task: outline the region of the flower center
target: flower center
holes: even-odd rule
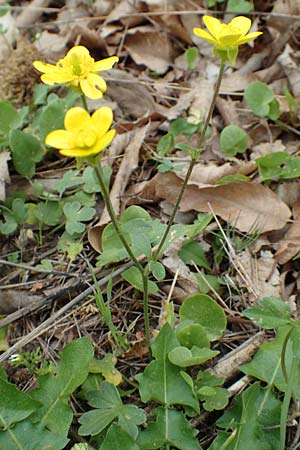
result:
[[[71,69],[72,71],[72,75],[76,76],[80,76],[81,74],[81,68],[80,61],[79,57],[75,54],[73,54],[70,59]]]
[[[80,148],[87,148],[92,147],[95,143],[97,139],[97,135],[96,134],[93,130],[88,130],[83,129],[79,130],[77,135],[75,139],[75,145]]]

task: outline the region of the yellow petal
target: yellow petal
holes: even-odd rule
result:
[[[221,28],[222,28],[222,25],[219,19],[215,18],[211,16],[205,16],[207,15],[203,16],[203,21],[210,33],[217,39]]]
[[[51,132],[46,136],[45,142],[45,144],[58,149],[70,149],[72,146],[72,136],[68,131],[62,130],[56,130]]]
[[[251,26],[251,21],[249,18],[242,16],[238,16],[231,20],[232,21],[228,24],[229,28],[232,27],[236,28],[239,32],[239,34],[244,35],[248,32]]]
[[[241,45],[246,43],[254,39],[260,35],[264,33],[260,32],[252,32],[254,33],[249,33],[249,34],[245,36],[240,38],[238,42],[238,45]]]
[[[46,84],[62,83],[66,83],[72,80],[72,75],[64,73],[64,72],[59,73],[55,72],[57,73],[52,72],[54,73],[48,73],[44,74],[41,76],[41,80]]]
[[[89,148],[89,152],[94,152],[89,154],[95,154],[97,153],[96,149],[97,147],[99,152],[100,151],[102,150],[110,144],[114,137],[116,133],[116,130],[111,130],[108,132],[98,140],[97,139],[97,143],[90,149]]]
[[[103,94],[106,90],[107,87],[105,82],[103,78],[98,75],[91,73],[89,73],[85,79],[80,80],[80,85],[83,92],[86,96],[92,99],[98,99],[102,98]]]
[[[229,35],[225,35],[219,38],[219,42],[220,46],[224,48],[228,47],[237,46],[239,45],[239,40],[241,37],[241,35],[239,34],[227,34]]]
[[[82,157],[89,156],[85,150],[78,148],[73,148],[71,149],[65,149],[59,150],[62,155],[70,157]]]
[[[79,147],[68,149],[64,149],[60,150],[60,153],[65,156],[72,157],[86,157],[100,153],[102,150],[110,144],[116,133],[116,131],[115,130],[111,130],[105,135],[99,139],[95,145],[87,149],[77,148]]]
[[[92,70],[96,72],[101,71],[107,70],[111,69],[114,64],[119,61],[119,58],[115,56],[114,56],[95,62],[92,67]]]
[[[47,64],[40,61],[35,61],[34,60],[33,65],[35,68],[37,70],[44,73],[50,73],[54,70],[56,70],[56,66],[55,66],[51,64]]]
[[[214,45],[218,44],[217,43],[216,39],[215,39],[208,33],[202,29],[200,28],[194,28],[193,30],[195,35],[199,36],[199,37],[204,39],[208,42]]]
[[[92,121],[96,128],[98,137],[100,137],[104,135],[109,129],[112,123],[113,117],[113,113],[111,109],[111,108],[105,106],[96,110],[92,115]]]
[[[80,58],[81,57],[91,56],[90,55],[89,51],[86,47],[82,46],[75,46],[69,50],[66,56],[67,57],[69,57],[75,54]]]
[[[89,126],[90,124],[90,116],[88,112],[84,109],[80,107],[74,107],[70,109],[69,109],[66,114],[65,116],[64,123],[66,130],[72,132],[72,131],[84,128],[84,126]]]

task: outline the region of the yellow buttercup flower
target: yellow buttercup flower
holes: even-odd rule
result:
[[[247,43],[262,34],[262,32],[254,32],[247,34],[251,26],[251,20],[243,16],[234,17],[229,24],[222,23],[219,19],[209,16],[204,16],[203,20],[209,32],[209,33],[200,28],[194,28],[194,33],[208,42],[214,45],[215,53],[220,55],[222,59],[228,58],[230,62],[234,63],[240,45]]]
[[[63,83],[76,89],[80,89],[86,96],[92,99],[100,99],[107,88],[105,80],[97,74],[102,71],[111,69],[114,63],[118,61],[118,57],[114,56],[95,62],[94,58],[91,57],[88,49],[83,46],[76,46],[69,50],[66,56],[58,61],[56,65],[48,64],[38,61],[34,61],[33,65],[38,71],[42,72],[41,79],[45,84],[51,85],[57,83]]]
[[[113,118],[113,114],[111,108],[105,106],[98,109],[91,115],[84,109],[80,107],[75,107],[68,110],[64,120],[65,130],[56,130],[49,133],[45,140],[46,144],[59,150],[61,154],[66,156],[83,158],[95,155],[99,153],[110,144],[116,133],[114,129],[108,130],[111,126]]]

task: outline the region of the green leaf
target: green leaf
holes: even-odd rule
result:
[[[14,217],[18,224],[22,224],[25,223],[28,213],[26,208],[24,200],[21,198],[17,198],[13,200],[12,207],[12,212],[14,216]]]
[[[189,424],[182,412],[160,407],[153,411],[156,416],[156,422],[149,424],[147,429],[139,434],[137,441],[138,444],[142,450],[155,449],[160,449],[165,448],[166,445],[182,450],[201,450],[201,447],[197,441]]]
[[[292,158],[287,152],[276,152],[269,154],[256,159],[256,162],[258,166],[260,176],[265,180],[276,178],[281,178],[283,172],[283,168],[288,161]]]
[[[12,152],[12,157],[15,169],[19,173],[26,176],[32,177],[35,173],[35,167],[36,163],[42,160],[44,152],[39,140],[31,134],[18,130],[11,130],[9,137],[9,144],[11,148]]]
[[[166,274],[164,266],[159,262],[153,260],[149,262],[149,269],[150,271],[156,279],[156,280],[161,281],[163,281],[165,277]]]
[[[267,329],[274,329],[278,328],[283,325],[288,325],[291,321],[291,313],[288,305],[282,300],[276,297],[266,297],[259,301],[253,306],[244,311],[244,315],[254,321],[259,327]]]
[[[177,327],[176,332],[176,336],[182,346],[189,348],[191,348],[194,346],[202,348],[209,348],[209,340],[206,334],[205,328],[201,325],[197,323],[192,323],[192,321],[187,321],[182,323]]]
[[[211,221],[213,217],[212,214],[208,213],[199,213],[196,220],[195,220],[193,224],[189,225],[185,225],[185,233],[188,238],[192,238],[203,231],[208,225]]]
[[[239,13],[247,13],[253,10],[253,3],[252,5],[251,1],[245,0],[228,0],[227,5],[227,11]]]
[[[228,403],[229,392],[225,389],[218,386],[223,384],[223,379],[216,376],[206,371],[199,371],[197,378],[195,382],[195,389],[199,399],[203,402],[203,406],[205,410],[210,411],[217,410],[221,410],[225,408]]]
[[[29,395],[24,393],[17,390],[15,385],[11,384],[7,382],[2,378],[0,378],[0,428],[5,429],[9,428],[15,423],[23,420],[30,416],[41,404],[37,401],[31,399]]]
[[[234,156],[238,153],[242,153],[246,151],[248,147],[248,136],[246,132],[241,128],[235,125],[229,125],[224,128],[221,133],[220,138],[220,142],[221,148],[224,154],[230,156]]]
[[[11,211],[3,211],[4,222],[0,220],[0,232],[5,235],[11,234],[12,233],[17,229],[18,225],[18,224],[14,216]]]
[[[128,450],[141,450],[137,445],[133,439],[124,429],[114,423],[109,429],[103,442],[99,450],[113,450],[117,449]]]
[[[186,50],[184,55],[188,65],[188,69],[191,70],[192,70],[196,67],[196,63],[199,55],[199,52],[197,47],[190,47],[190,48]]]
[[[250,181],[250,178],[242,174],[233,174],[235,175],[231,175],[225,176],[217,180],[216,185],[223,185],[231,183],[235,183],[248,182]]]
[[[1,134],[7,136],[10,130],[17,128],[21,125],[22,122],[20,114],[18,112],[9,102],[5,101],[0,101],[0,130],[1,142],[3,138],[2,138]]]
[[[89,371],[91,373],[98,373],[102,375],[108,383],[110,383],[116,386],[121,383],[122,379],[122,375],[116,368],[117,359],[112,353],[107,353],[104,358],[100,360],[95,358],[90,362]]]
[[[191,265],[196,264],[197,266],[206,268],[207,270],[211,270],[203,249],[198,241],[191,240],[184,243],[182,247],[178,253],[179,256],[185,264],[189,264]]]
[[[137,267],[133,266],[126,270],[121,273],[122,278],[124,279],[136,289],[142,292],[144,291],[142,275],[141,274]],[[149,293],[157,293],[159,289],[156,283],[150,280],[148,282],[148,289]]]
[[[101,192],[101,190],[97,176],[94,168],[89,166],[88,165],[83,172],[82,177],[83,182],[84,180],[83,190],[88,193],[92,193]],[[105,184],[108,185],[112,171],[113,170],[109,167],[105,167],[103,171],[104,172]]]
[[[198,412],[199,408],[198,403],[194,397],[191,389],[182,378],[180,375],[180,368],[172,364],[169,360],[168,356],[169,352],[180,345],[174,332],[167,322],[160,331],[156,338],[152,348],[153,352],[154,360],[147,366],[143,374],[138,374],[136,377],[140,385],[139,389],[142,401],[145,403],[152,400],[164,405],[172,405],[176,404],[189,406]]]
[[[273,100],[274,96],[273,91],[265,83],[259,82],[253,82],[248,85],[245,91],[244,97],[247,103],[252,110],[255,114],[261,117],[265,117],[269,115],[270,109],[270,105]]]
[[[212,341],[217,340],[223,333],[226,328],[226,317],[223,310],[210,296],[203,294],[196,294],[186,298],[181,307],[179,313],[180,319],[181,321],[188,320],[198,323],[204,327],[208,337]]]
[[[33,424],[28,421],[24,421],[17,424],[14,428],[4,432],[0,432],[0,446],[1,450],[60,450],[65,448],[69,440],[66,437],[57,435],[44,428],[39,424]]]
[[[49,103],[43,110],[40,116],[38,121],[38,125],[40,132],[41,140],[44,141],[45,137],[52,131],[59,129],[64,129],[64,125],[65,107],[64,101],[62,99],[56,98],[53,102]],[[49,100],[49,95],[48,100]]]
[[[201,293],[206,294],[213,290],[218,292],[220,289],[220,285],[222,282],[222,278],[209,274],[207,274],[202,271],[195,273],[195,275],[197,279],[199,290]]]
[[[200,124],[194,124],[183,118],[178,118],[171,122],[170,127],[170,133],[171,133],[176,137],[180,135],[183,135],[190,136],[196,133],[198,129],[199,125]]]
[[[44,202],[39,202],[33,212],[34,215],[38,220],[41,224],[45,224],[49,226],[53,226],[58,225],[61,221],[62,216],[62,212],[61,207],[59,203],[54,201],[48,201]]]
[[[160,138],[160,139],[157,146],[157,151],[158,155],[162,157],[166,155],[171,152],[174,148],[175,142],[174,135],[170,133],[168,133]]]
[[[134,405],[123,405],[120,396],[116,387],[113,385],[103,381],[98,391],[91,391],[86,394],[87,402],[96,409],[85,413],[80,417],[79,421],[81,425],[78,432],[82,435],[96,435],[103,431],[110,423],[116,419],[118,419],[118,425],[134,439],[136,439],[138,432],[137,426],[145,422],[146,418],[145,413]]]
[[[83,178],[78,175],[81,173],[77,170],[68,170],[63,176],[61,179],[54,183],[53,188],[61,195],[68,189],[72,187],[75,187],[80,185],[84,182]]]
[[[175,148],[180,150],[190,155],[192,159],[193,158],[196,158],[199,152],[199,149],[195,147],[193,147],[184,143],[177,143],[175,146]]]
[[[286,179],[291,179],[300,177],[300,157],[298,156],[294,156],[287,160],[287,161],[282,169],[281,174],[281,178]]]
[[[33,99],[34,105],[38,106],[45,105],[47,102],[47,97],[50,91],[53,90],[53,85],[37,84],[34,86]]]
[[[261,388],[259,383],[255,383],[246,390],[237,400],[234,406],[221,417],[217,422],[218,426],[221,428],[234,431],[232,435],[232,439],[228,440],[228,445],[224,446],[224,450],[242,450],[265,449],[280,450],[280,431],[278,425],[280,421],[281,403],[270,390]],[[222,431],[222,439],[217,438],[209,448],[209,450],[219,450],[222,448],[221,444],[232,434],[228,431],[226,435]]]
[[[178,366],[183,367],[188,367],[201,364],[213,358],[220,353],[217,351],[213,351],[208,348],[201,348],[194,346],[191,349],[181,346],[175,348],[169,352],[168,357],[171,363]]]
[[[163,235],[166,225],[162,224],[159,220],[153,220],[151,217],[143,208],[135,206],[131,206],[124,211],[119,222],[121,230],[135,256],[145,254],[151,257],[151,246],[157,245]],[[113,224],[108,224],[105,228],[102,234],[102,253],[98,258],[98,265],[104,265],[109,263],[121,261],[123,259],[128,258],[128,253],[115,230]],[[172,226],[164,247],[168,245],[169,241],[176,239],[183,234],[183,227],[179,225]]]
[[[66,218],[66,231],[72,235],[76,233],[81,233],[85,230],[85,226],[82,222],[88,221],[92,219],[96,212],[94,208],[84,206],[82,208],[80,202],[74,201],[76,202],[69,202],[64,205],[63,210],[64,214]]]
[[[257,353],[256,353],[251,362],[240,367],[240,370],[248,375],[256,378],[276,387],[280,392],[285,392],[287,387],[286,382],[281,367],[281,360],[282,350],[287,334],[291,329],[291,325],[285,326],[279,328],[275,338],[270,342],[263,343]],[[286,347],[285,362],[288,374],[290,372],[295,354],[290,338]],[[298,401],[300,398],[300,380],[298,376],[294,383],[293,390]],[[298,370],[300,373],[300,361],[297,357]]]
[[[34,414],[34,420],[58,435],[67,435],[73,416],[72,411],[68,404],[69,397],[85,380],[88,374],[89,363],[93,356],[93,350],[92,345],[89,339],[85,337],[73,341],[66,345],[61,355],[61,360],[54,373],[39,378],[38,383],[39,387],[31,392],[31,397],[44,405]]]
[[[274,98],[272,102],[269,105],[269,111],[268,116],[271,120],[276,121],[280,116],[280,106],[278,100]]]

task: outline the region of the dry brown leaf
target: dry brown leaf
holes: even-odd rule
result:
[[[168,35],[163,32],[153,31],[153,29],[149,30],[149,27],[139,27],[134,34],[127,33],[124,43],[124,45],[129,54],[135,62],[137,64],[145,65],[151,70],[162,74],[165,73],[173,62],[173,50]],[[134,29],[130,31],[133,33]],[[142,29],[145,28],[145,31]]]
[[[280,242],[277,250],[275,256],[276,261],[280,264],[284,264],[294,257],[296,254],[300,252],[300,200],[298,200],[293,209],[293,214],[294,220],[289,229],[284,237]]]
[[[290,210],[286,204],[272,191],[263,185],[247,183],[230,183],[218,186],[202,188],[200,189],[194,185],[190,185],[187,187],[180,204],[180,211],[187,211],[194,209],[195,211],[208,212],[212,210],[223,219],[229,222],[234,226],[241,231],[246,232],[257,230],[261,233],[282,228],[287,222],[291,214]],[[143,191],[138,194],[143,198],[148,199],[166,199],[175,205],[182,183],[182,181],[173,172],[168,172],[163,174],[158,174],[145,186]]]
[[[299,60],[299,52],[297,52],[287,44],[283,52],[277,59],[288,79],[290,88],[294,96],[298,96],[300,93],[300,81],[299,66],[297,62],[295,62]]]
[[[253,146],[252,148],[251,155],[251,159],[254,160],[259,157],[264,156],[270,154],[274,152],[282,152],[286,151],[286,147],[279,138],[273,142],[264,142]]]
[[[57,33],[51,33],[44,29],[35,44],[38,50],[44,58],[48,58],[50,60],[55,60],[60,57],[64,56],[69,38],[68,36],[62,36]]]
[[[134,130],[135,131],[130,132],[132,137],[124,152],[124,156],[121,163],[113,185],[110,191],[110,198],[115,212],[118,217],[121,209],[121,200],[126,188],[132,172],[138,167],[140,149],[149,129],[150,123],[145,126]],[[101,252],[100,236],[104,226],[111,220],[105,207],[98,223],[94,227],[89,230],[88,237],[90,243],[96,251]]]
[[[183,239],[178,239],[171,243],[167,249],[164,254],[165,256],[162,261],[163,264],[173,277],[176,273],[178,275],[176,284],[185,292],[185,296],[191,295],[196,293],[199,289],[197,279],[194,273],[190,271],[189,267],[185,264],[183,262],[178,255],[178,251],[179,251],[183,243]]]
[[[40,297],[35,295],[30,295],[27,291],[23,290],[9,289],[0,289],[0,314],[9,314],[40,299]]]
[[[195,185],[199,187],[208,187],[214,185],[219,180],[223,177],[237,174],[248,175],[256,170],[257,166],[255,162],[247,162],[239,161],[238,163],[234,163],[227,162],[219,165],[214,162],[208,162],[207,164],[201,163],[197,163],[194,167],[188,183],[190,185]],[[184,168],[183,170],[177,173],[177,176],[182,179],[184,179],[187,169],[188,168]]]
[[[8,162],[11,158],[9,152],[1,152],[0,155],[0,201],[4,201],[5,199],[5,183],[9,182],[10,180],[8,168]]]
[[[247,288],[246,278],[250,279],[254,286],[258,297],[254,296],[249,290],[249,295],[248,299],[250,303],[255,302],[259,298],[268,297],[270,296],[281,297],[282,294],[281,289],[280,274],[276,266],[276,261],[274,260],[274,256],[270,250],[261,251],[259,257],[253,256],[250,251],[246,249],[238,255],[239,261],[245,275],[247,276],[242,278],[239,274],[237,274],[236,281],[240,287]]]
[[[119,106],[127,117],[131,117],[135,119],[148,115],[155,111],[159,111],[159,107],[155,102],[147,87],[142,84],[132,75],[123,70],[113,69],[107,73],[106,79],[108,82],[108,88],[107,95],[117,102]]]
[[[12,15],[8,12],[3,16],[0,17],[0,24],[1,28],[6,31],[0,33],[0,62],[5,62],[11,53],[19,34],[17,27],[16,22]]]

